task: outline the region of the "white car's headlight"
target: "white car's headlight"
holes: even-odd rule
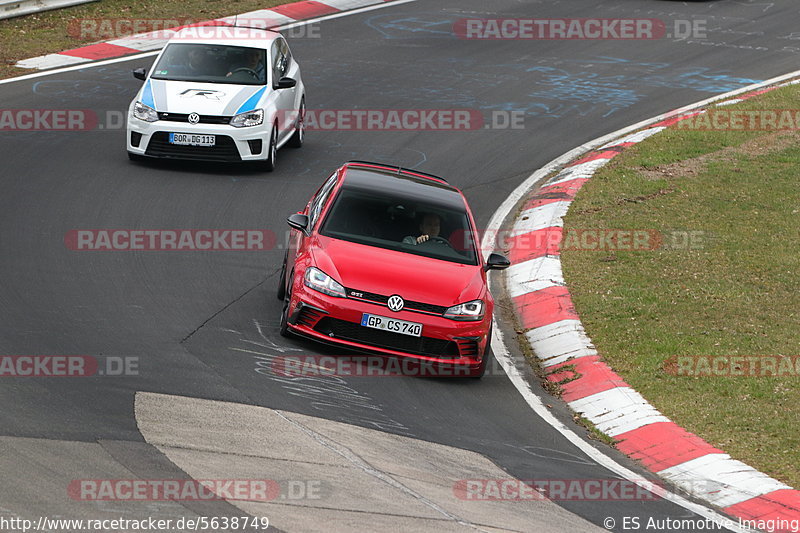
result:
[[[256,109],[258,110],[251,111],[234,116],[230,121],[230,125],[236,128],[257,126],[263,123],[264,115],[264,109]]]
[[[305,285],[315,290],[331,296],[345,298],[346,296],[343,286],[332,278],[320,270],[314,267],[310,267],[306,270],[304,278]]]
[[[463,321],[475,321],[482,320],[484,316],[484,305],[482,300],[475,300],[469,302],[456,305],[447,309],[443,315],[446,318]]]
[[[152,108],[146,105],[139,101],[134,104],[133,113],[134,117],[141,120],[148,122],[154,122],[158,120],[158,113]]]

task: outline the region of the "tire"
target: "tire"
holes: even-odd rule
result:
[[[487,344],[480,365],[473,373],[469,376],[474,379],[481,379],[485,374],[488,364],[489,360],[493,358],[493,353],[491,347],[492,329],[490,328],[487,338]]]
[[[264,171],[271,172],[275,169],[276,165],[277,146],[277,133],[278,135],[277,125],[274,125],[267,148],[268,152],[268,156],[266,160],[262,162],[260,166]]]
[[[300,103],[298,120],[295,131],[287,144],[293,148],[301,148],[304,142],[305,130],[305,125],[304,121],[305,113],[305,101],[303,96]]]
[[[289,306],[291,299],[291,285],[290,290],[286,292],[284,299],[284,303],[281,314],[279,332],[280,336],[290,338],[294,336],[289,328],[288,323]]]
[[[284,300],[286,295],[286,268],[288,256],[288,248],[283,261],[283,262],[279,279],[279,283],[277,291],[276,296],[278,300]]]
[[[140,162],[145,160],[145,159],[142,155],[136,154],[129,152],[127,152],[129,160],[136,162]]]

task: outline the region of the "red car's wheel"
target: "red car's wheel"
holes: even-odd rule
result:
[[[276,296],[278,300],[284,300],[286,295],[286,269],[288,258],[288,248],[283,261],[279,279],[278,287],[276,292]]]
[[[292,337],[293,335],[290,330],[288,326],[289,311],[291,299],[291,283],[288,289],[285,293],[283,309],[282,310],[280,320],[280,325],[279,332],[281,336],[286,337]],[[290,276],[290,280],[293,276],[295,272],[292,272],[292,276]]]

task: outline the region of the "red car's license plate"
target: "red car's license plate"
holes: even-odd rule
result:
[[[411,336],[420,337],[422,330],[422,324],[399,320],[381,316],[364,313],[362,317],[361,324],[363,326],[386,331],[404,334]]]

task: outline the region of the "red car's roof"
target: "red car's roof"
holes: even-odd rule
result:
[[[422,201],[431,205],[436,205],[460,211],[469,211],[466,202],[460,190],[450,185],[439,177],[388,165],[363,162],[348,162],[342,168],[344,176],[341,186],[345,189],[357,189],[369,192],[379,191],[398,199]]]
[[[390,171],[438,181],[446,184],[448,182],[445,179],[435,175],[415,170],[408,169],[398,166],[362,161],[348,161],[344,166],[348,168],[355,166],[366,168],[371,168]]]

